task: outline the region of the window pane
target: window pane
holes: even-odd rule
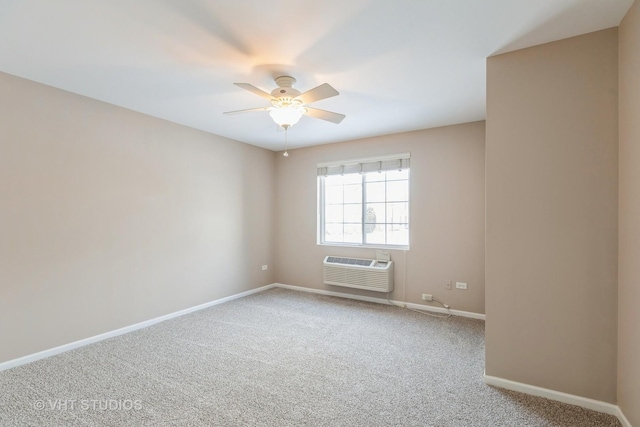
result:
[[[343,227],[343,223],[326,223],[325,228],[325,241],[330,242],[342,242],[344,238]]]
[[[335,186],[331,187],[327,186],[325,189],[325,204],[343,204],[343,186]]]
[[[347,185],[348,184],[361,184],[362,182],[362,175],[356,173],[354,174],[347,174],[343,176],[343,184]]]
[[[325,198],[320,210],[320,225],[324,230],[322,241],[328,243],[341,243],[357,245],[367,244],[374,245],[388,245],[409,246],[409,169],[399,171],[395,170],[378,173],[336,175],[318,178]]]
[[[362,243],[362,223],[358,224],[344,224],[344,242],[353,243]]]
[[[343,205],[325,205],[325,221],[331,223],[338,223],[343,222],[344,217],[343,216]]]
[[[404,202],[400,203],[387,203],[387,213],[386,222],[391,223],[408,223],[409,216],[408,206],[408,202]]]
[[[371,244],[380,244],[385,245],[385,232],[386,228],[385,224],[377,224],[375,225],[371,224],[371,226],[365,225],[366,237],[366,243]]]
[[[385,182],[375,182],[373,183],[366,183],[366,202],[385,202]]]
[[[409,233],[408,224],[387,224],[387,244],[392,245],[409,245]]]
[[[333,175],[325,177],[324,178],[324,182],[326,187],[330,186],[343,185],[343,176],[339,175]]]
[[[371,172],[365,174],[365,181],[368,182],[384,181],[385,179],[385,173],[381,172]]]
[[[382,223],[386,223],[386,207],[385,203],[369,203],[366,205],[365,216],[365,222],[371,224]]]
[[[345,204],[344,207],[344,223],[357,223],[362,224],[362,204]]]
[[[362,203],[362,184],[352,184],[350,185],[344,185],[344,203]]]
[[[400,201],[409,201],[409,194],[408,181],[391,181],[387,183],[387,193],[386,198],[387,202]]]
[[[388,181],[391,180],[408,180],[409,178],[409,169],[404,169],[401,171],[387,171],[386,173],[386,177]]]

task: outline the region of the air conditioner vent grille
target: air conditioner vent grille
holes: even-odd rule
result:
[[[350,265],[371,266],[374,261],[373,260],[365,259],[345,258],[337,257],[333,257],[329,256],[331,257],[327,257],[327,262],[330,263]]]

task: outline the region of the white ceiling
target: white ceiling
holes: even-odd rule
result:
[[[233,85],[234,81],[250,83],[268,92],[276,87],[273,77],[289,74],[298,80],[296,88],[303,92],[325,82],[337,89],[341,95],[317,102],[312,106],[345,114],[347,118],[339,125],[304,116],[289,132],[289,148],[320,144],[485,119],[485,60],[488,56],[619,25],[634,0],[215,0],[0,0],[0,70],[5,72],[232,139],[275,150],[283,149],[284,138],[266,112],[226,116],[222,112],[268,105],[268,101]]]

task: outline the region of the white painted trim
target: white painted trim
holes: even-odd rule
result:
[[[618,418],[625,427],[631,427],[618,406],[613,404],[588,398],[526,384],[484,374],[484,382],[488,385],[519,392],[535,396],[543,397],[548,399],[578,406],[588,409],[618,417]]]
[[[161,322],[230,301],[273,288],[275,284],[271,284],[265,286],[212,301],[165,315],[161,316],[128,326],[101,334],[69,343],[53,348],[0,363],[0,371],[2,371],[26,364],[84,346],[107,339],[148,327]]]
[[[332,291],[296,286],[278,283],[274,283],[275,287],[318,294],[345,298],[389,305],[389,302],[384,298],[380,298],[356,295]],[[448,314],[447,310],[443,308],[391,300],[392,303],[398,305],[403,305],[409,308],[440,313]],[[483,314],[450,309],[452,315],[463,317],[485,320],[485,315]]]
[[[161,322],[256,293],[277,287],[286,289],[358,300],[389,305],[386,299],[356,295],[324,290],[289,285],[277,283],[268,285],[192,307],[91,337],[25,356],[0,363],[0,372],[97,342],[148,327]],[[619,406],[578,396],[491,376],[484,374],[484,382],[488,385],[503,388],[583,407],[616,416],[624,427],[633,427],[623,413]],[[446,313],[446,309],[424,305],[395,301],[391,301],[396,304],[402,304],[409,308]],[[485,320],[485,314],[474,313],[456,310],[450,310],[453,315]]]
[[[623,427],[633,427],[622,411],[620,407],[618,405],[618,410],[616,414],[613,415],[616,415],[618,419],[621,423]]]
[[[387,299],[362,296],[295,286],[276,283],[251,290],[171,313],[111,331],[69,343],[56,347],[0,363],[0,371],[2,371],[26,364],[94,343],[151,326],[164,321],[236,299],[277,287],[293,290],[365,301],[389,305]],[[445,313],[447,312],[442,308],[410,303],[392,301],[393,303],[404,305],[410,308]],[[453,315],[484,320],[486,315],[455,310],[450,310]]]
[[[400,302],[400,304],[404,304],[408,308],[420,310],[429,311],[446,314],[450,313],[455,316],[470,318],[481,320],[486,320],[485,314],[464,311],[452,309],[447,310],[447,309],[440,307],[435,307],[424,305],[412,303],[408,303]]]

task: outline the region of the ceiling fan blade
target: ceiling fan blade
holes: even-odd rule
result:
[[[327,83],[325,83],[298,96],[297,99],[301,100],[303,104],[307,104],[324,99],[339,95],[339,92]]]
[[[223,114],[231,115],[236,114],[250,112],[266,111],[270,109],[272,107],[259,107],[261,108],[256,108],[239,110],[224,112]]]
[[[257,95],[270,100],[274,98],[272,95],[250,84],[246,83],[235,83],[233,84],[237,86],[253,93]]]
[[[304,113],[308,116],[328,121],[337,124],[341,123],[341,122],[346,116],[342,114],[337,113],[319,109],[307,107],[305,107],[307,111]]]

